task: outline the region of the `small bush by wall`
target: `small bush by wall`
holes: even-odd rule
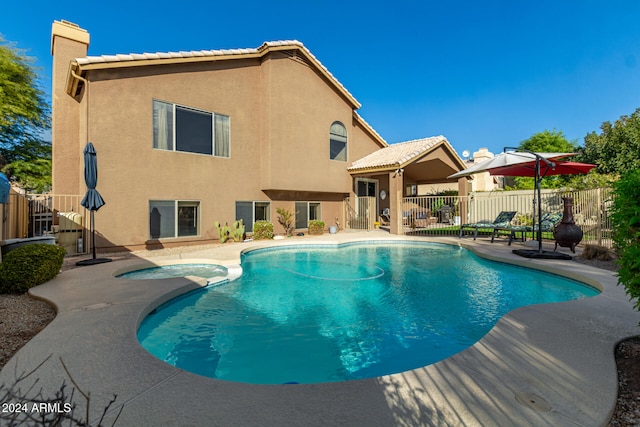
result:
[[[219,237],[220,243],[225,243],[230,237],[231,228],[226,224],[223,226],[217,221],[214,222],[214,227],[217,229]]]
[[[253,229],[253,240],[265,240],[272,239],[274,235],[274,229],[273,224],[268,221],[255,221]]]
[[[278,216],[277,220],[283,227],[288,238],[292,236],[295,229],[293,213],[286,209],[282,208],[276,208],[276,212]]]
[[[246,238],[245,231],[245,227],[242,218],[238,220],[234,221],[233,226],[231,230],[231,235],[234,241],[237,242],[241,242]]]
[[[323,221],[319,220],[310,220],[308,226],[308,231],[310,235],[319,235],[323,234],[324,230],[325,223]]]
[[[610,261],[615,259],[614,253],[609,249],[603,246],[592,244],[586,244],[582,252],[581,257],[585,259],[594,259],[602,261]]]
[[[0,293],[24,293],[30,288],[46,282],[54,278],[60,271],[66,251],[59,246],[42,244],[34,244],[20,247],[6,254],[0,265]]]

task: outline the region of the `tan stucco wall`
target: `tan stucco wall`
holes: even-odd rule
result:
[[[75,166],[80,160],[83,146],[86,142],[86,123],[81,113],[84,106],[66,94],[65,88],[69,72],[70,59],[86,56],[89,42],[89,35],[85,31],[62,22],[54,22],[52,29],[52,52],[53,56],[52,75],[52,141],[60,142],[52,145],[53,158],[64,161],[53,162],[52,169],[52,186],[58,194],[75,195],[84,190],[82,174]]]
[[[263,189],[283,189],[345,193],[353,181],[346,170],[352,161],[381,147],[364,135],[360,128],[353,124],[353,110],[315,71],[305,64],[286,59],[270,59],[263,64],[265,85],[268,95],[265,100],[265,115],[269,116],[268,125],[264,134],[264,141],[271,146],[269,157],[264,160],[270,167],[270,175],[262,181]],[[348,158],[346,162],[329,159],[329,131],[331,124],[336,121],[342,122],[348,132]]]
[[[83,168],[81,152],[87,140],[92,141],[97,151],[99,177],[98,188],[107,204],[96,213],[96,230],[99,237],[97,247],[122,246],[136,248],[145,245],[149,238],[148,200],[200,200],[200,238],[162,239],[165,244],[218,238],[213,222],[230,223],[235,219],[235,201],[270,201],[264,190],[281,190],[279,201],[271,201],[271,221],[278,232],[275,208],[284,206],[286,201],[317,201],[323,194],[322,215],[327,226],[333,225],[336,215],[342,220],[341,195],[352,192],[352,180],[346,169],[352,160],[377,149],[380,145],[353,123],[353,110],[341,95],[308,66],[290,59],[275,57],[261,63],[256,60],[240,60],[181,65],[93,70],[88,73],[89,85],[82,95],[81,104],[64,94],[78,108],[64,118],[58,115],[58,128],[76,137],[54,137],[54,164],[60,178],[54,182],[54,192],[75,190],[84,194]],[[152,149],[152,99],[157,99],[230,116],[231,146],[229,159],[195,154]],[[329,128],[335,120],[343,122],[349,133],[349,160],[345,162],[329,160]],[[79,130],[81,122],[87,129],[88,137]]]

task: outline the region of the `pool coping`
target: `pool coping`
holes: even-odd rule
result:
[[[483,257],[560,274],[602,288],[599,295],[582,300],[518,308],[503,317],[489,333],[470,348],[436,364],[398,374],[358,381],[302,385],[252,385],[228,382],[198,376],[160,362],[138,345],[135,335],[139,323],[154,308],[176,296],[205,285],[202,280],[170,279],[135,284],[113,277],[114,271],[141,262],[137,259],[70,270],[31,291],[33,296],[53,302],[59,314],[53,322],[16,354],[0,373],[0,382],[8,383],[15,373],[31,369],[53,354],[36,373],[45,390],[56,391],[66,376],[59,359],[63,359],[78,384],[92,395],[93,422],[114,393],[119,397],[107,414],[107,421],[116,418],[118,405],[125,405],[116,425],[266,425],[605,425],[614,407],[617,391],[617,378],[613,352],[616,342],[638,333],[639,315],[612,273],[573,262],[550,260],[535,260],[517,257],[505,243],[453,238],[428,239],[371,233],[345,233],[302,240],[299,244],[331,244],[362,241],[428,241],[463,246]],[[181,254],[144,259],[154,263],[201,260],[232,265],[239,260],[240,251],[257,247],[291,245],[291,240],[269,243],[253,242]]]

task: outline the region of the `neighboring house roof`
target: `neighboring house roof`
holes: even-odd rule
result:
[[[349,172],[357,172],[401,168],[418,159],[442,144],[446,144],[451,152],[456,153],[453,148],[443,135],[431,137],[399,143],[391,144],[358,160],[354,161],[348,169]],[[461,165],[461,169],[464,169],[462,159],[458,159]]]

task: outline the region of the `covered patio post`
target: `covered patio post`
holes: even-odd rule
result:
[[[468,201],[468,177],[462,177],[458,179],[458,197],[459,210],[461,225],[469,222],[468,213],[469,204]]]
[[[389,181],[389,192],[390,214],[390,234],[403,234],[403,211],[402,207],[403,201],[403,191],[404,187],[403,182],[403,172],[399,171],[393,171],[388,173]]]

